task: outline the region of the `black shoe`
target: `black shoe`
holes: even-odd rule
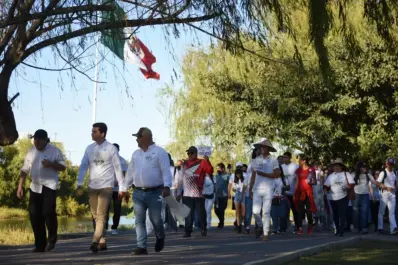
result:
[[[132,255],[147,255],[148,253],[147,249],[145,248],[136,248],[132,253]]]
[[[190,238],[191,237],[191,233],[189,233],[185,232],[183,236],[183,238]]]
[[[90,250],[94,253],[97,253],[99,249],[98,250],[98,245],[100,245],[96,242],[93,242],[89,249]]]
[[[106,251],[107,249],[107,244],[105,243],[99,243],[98,247],[99,251]]]
[[[242,233],[242,226],[241,225],[237,227],[237,233]]]
[[[263,227],[258,227],[256,230],[255,234],[256,238],[256,239],[260,238],[263,232]]]
[[[207,234],[207,229],[203,229],[201,232],[201,234],[202,236],[206,236]]]
[[[246,234],[250,234],[250,229],[245,229]]]
[[[224,228],[224,224],[223,223],[219,223],[218,226],[219,230],[220,229]]]
[[[179,228],[184,228],[186,226],[182,225],[179,225]]]
[[[45,252],[45,249],[41,249],[35,248],[32,250],[32,253],[40,253]]]
[[[385,233],[383,229],[379,229],[377,230],[379,235],[383,235]]]
[[[159,252],[163,250],[164,246],[165,237],[164,239],[164,237],[162,238],[157,238],[155,246],[155,252]]]
[[[46,246],[46,251],[52,251],[55,247],[55,243],[48,243],[47,248]]]

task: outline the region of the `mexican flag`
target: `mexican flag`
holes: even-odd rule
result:
[[[112,51],[117,57],[126,62],[138,65],[145,78],[152,78],[158,80],[160,79],[160,75],[156,72],[152,70],[152,64],[156,63],[156,58],[142,42],[139,38],[134,35],[132,28],[126,28],[124,29],[113,29],[102,32],[101,39],[101,43]],[[106,11],[102,12],[103,16],[103,21],[109,22],[118,21],[126,17],[124,10],[114,1],[113,1],[108,4],[115,6],[115,10],[112,12]]]

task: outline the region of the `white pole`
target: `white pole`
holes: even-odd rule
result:
[[[98,83],[99,67],[98,63],[99,47],[99,38],[98,36],[96,47],[96,59],[95,76],[94,89],[93,96],[93,100],[92,121],[93,125],[96,121],[97,102],[97,97]]]

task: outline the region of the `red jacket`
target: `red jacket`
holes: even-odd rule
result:
[[[304,171],[301,167],[296,170],[297,180],[297,187],[295,191],[294,200],[295,205],[298,211],[299,206],[299,202],[301,199],[301,201],[308,197],[310,204],[310,209],[312,213],[316,213],[317,211],[316,205],[315,205],[313,193],[311,185],[307,183],[307,179],[310,173],[313,174],[313,178],[315,178],[316,180],[315,169],[311,167]]]
[[[213,174],[214,170],[212,165],[211,162],[203,159],[198,159],[196,160],[186,160],[183,165],[184,169],[188,169],[198,165],[199,163],[199,166],[193,174],[197,176],[196,180],[197,186],[200,192],[202,192],[204,184],[206,174]]]

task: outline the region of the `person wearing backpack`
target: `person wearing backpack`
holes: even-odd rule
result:
[[[377,180],[377,184],[381,190],[380,202],[378,218],[378,229],[379,233],[383,233],[383,217],[385,210],[386,206],[388,207],[389,215],[390,230],[390,234],[398,234],[398,229],[396,223],[395,217],[396,197],[395,190],[396,192],[396,183],[397,179],[396,175],[393,170],[393,167],[396,163],[395,159],[389,157],[386,162],[386,168],[382,171],[381,171]]]
[[[360,232],[364,234],[368,234],[368,222],[370,203],[369,197],[371,186],[375,181],[372,175],[368,173],[368,168],[364,162],[361,161],[357,163],[356,170],[352,175],[354,176],[355,188],[354,186],[355,196],[355,200],[353,206],[353,219],[356,232]]]

